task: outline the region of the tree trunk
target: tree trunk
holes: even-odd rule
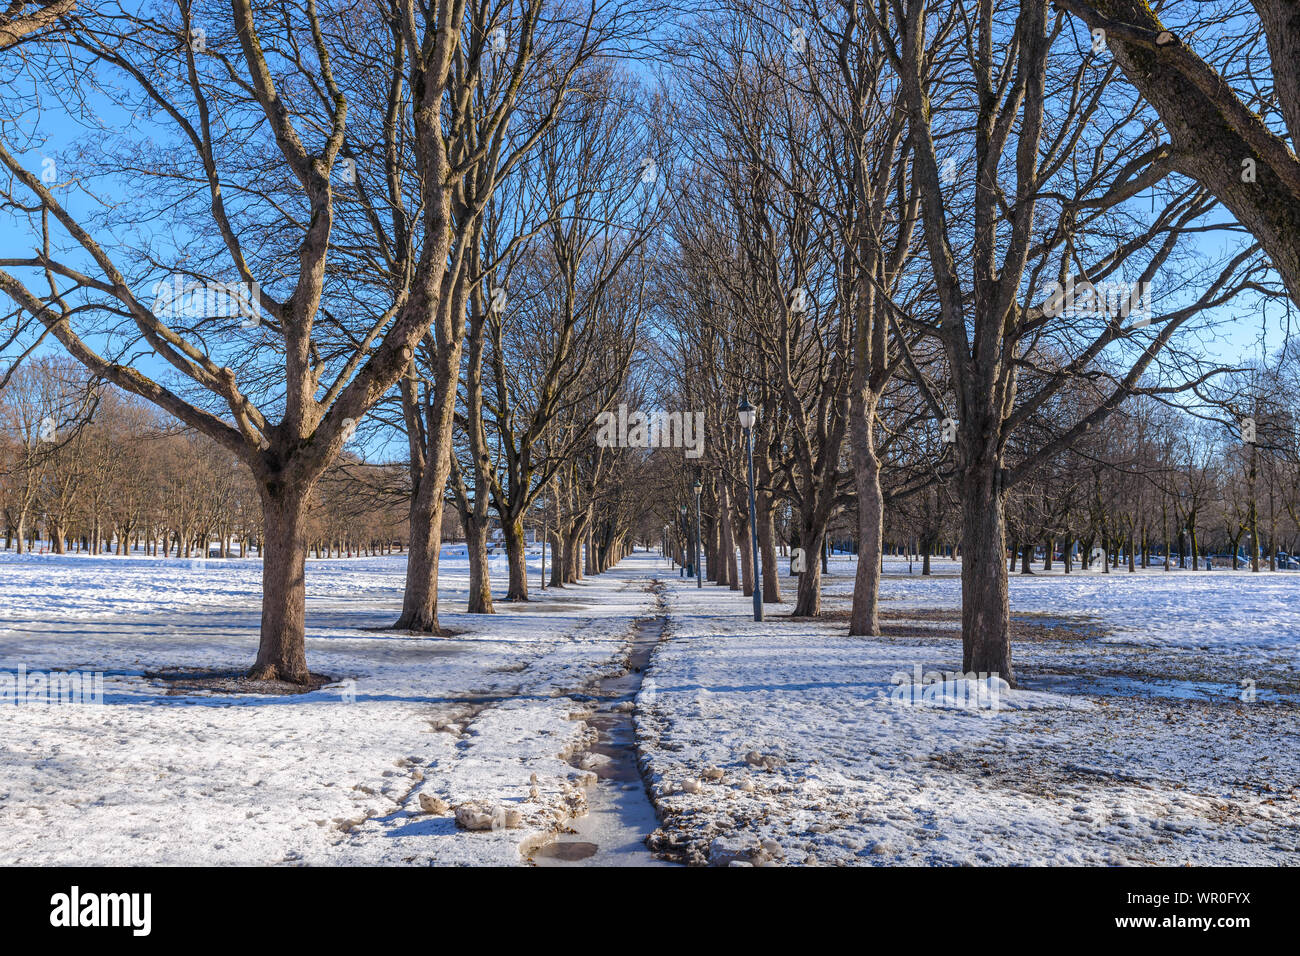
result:
[[[502,516],[501,523],[509,563],[507,601],[529,601],[525,541],[522,521],[518,518],[508,518]]]
[[[395,629],[438,634],[437,613],[437,582],[445,481],[436,482],[431,460],[426,467],[412,497],[410,508],[410,524],[411,545],[407,562],[402,614],[394,625]]]
[[[871,406],[854,409],[851,435],[858,503],[858,548],[859,556],[855,577],[849,634],[853,636],[879,636],[879,591],[883,537],[884,503],[881,485],[879,460],[874,452],[873,420],[875,413],[875,402]]]
[[[563,580],[564,584],[576,583],[578,579],[577,563],[581,553],[580,546],[571,533],[564,537],[562,545],[564,575]]]
[[[706,539],[707,545],[704,561],[706,579],[715,583],[722,584],[726,582],[726,571],[720,558],[721,552],[721,523],[717,518],[718,512],[715,500],[712,504],[714,518],[709,519],[707,526],[708,530]]]
[[[311,488],[310,483],[281,478],[260,486],[266,549],[263,564],[263,586],[260,640],[256,662],[246,676],[255,680],[279,680],[301,684],[310,680],[305,658],[305,583],[307,503]]]
[[[760,544],[760,562],[762,569],[762,603],[781,603],[780,577],[776,554],[774,516],[770,500],[764,494],[757,495],[758,525]]]
[[[469,582],[468,613],[494,613],[489,574],[487,551],[488,523],[476,521],[473,516],[462,514],[462,520],[465,534],[469,564]]]
[[[754,574],[750,527],[747,515],[742,512],[740,518],[734,522],[739,537],[740,545],[739,549],[740,553],[741,588],[743,596],[752,597],[754,590]]]
[[[553,529],[548,532],[548,538],[552,555],[552,563],[548,587],[561,589],[565,586],[567,551],[564,542],[564,537],[558,529]]]
[[[794,612],[795,616],[817,616],[820,612],[820,586],[822,571],[820,554],[826,531],[823,526],[815,524],[816,518],[810,518],[804,522],[800,543],[804,549],[805,569],[799,576],[796,606]]]
[[[402,614],[394,626],[398,629],[436,634],[442,633],[437,620],[438,576],[446,488],[451,468],[454,421],[463,339],[453,332],[444,329],[438,333],[432,380],[437,383],[426,420],[426,447],[411,451],[422,453],[411,506],[411,547],[408,561]],[[419,413],[419,402],[412,402],[413,366],[403,378],[403,403],[409,429]],[[453,309],[464,309],[464,296],[458,296]],[[418,385],[413,395],[418,399]]]
[[[996,674],[1014,686],[1009,629],[1010,612],[1007,569],[1004,562],[1007,551],[1003,493],[998,478],[999,467],[993,466],[968,472],[962,478],[961,494],[963,531],[962,542],[962,570],[963,671]]]
[[[718,585],[727,586],[733,590],[737,588],[735,557],[735,546],[732,531],[730,497],[725,481],[719,481],[717,486],[716,521],[718,528],[718,546],[715,558],[716,568],[715,578]]]
[[[583,544],[583,529],[585,522],[579,522],[567,536],[564,543],[565,583],[578,583],[582,578]]]

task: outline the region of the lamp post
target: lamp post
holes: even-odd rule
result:
[[[670,526],[665,524],[663,528],[663,551],[665,556],[670,562],[670,569],[675,562],[674,562],[670,552],[670,544],[669,540],[670,532]]]
[[[702,548],[700,505],[703,487],[701,479],[697,477],[693,485],[693,489],[695,497],[696,526],[694,558],[697,581],[697,588],[702,588],[702,572],[701,568]]]
[[[749,521],[751,528],[751,543],[752,553],[754,621],[763,621],[761,573],[756,520],[756,507],[752,439],[751,431],[756,417],[755,409],[749,405],[747,398],[742,397],[738,407],[738,420],[744,432],[748,471],[749,509]]]

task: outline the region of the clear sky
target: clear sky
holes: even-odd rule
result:
[[[1283,300],[1264,304],[1258,296],[1245,297],[1215,313],[1212,326],[1199,334],[1200,347],[1210,356],[1225,362],[1257,360],[1279,348],[1290,331],[1290,312]],[[40,89],[32,89],[33,100],[48,108],[30,111],[23,120],[39,115],[39,128],[25,122],[5,128],[6,140],[13,150],[24,134],[33,135],[32,147],[18,154],[30,170],[41,170],[43,161],[55,160],[57,182],[67,184],[77,177],[76,157],[79,150],[95,150],[104,135],[99,129],[74,121],[47,98],[39,99]],[[29,256],[37,238],[31,234],[25,222],[0,212],[0,257]],[[150,134],[140,117],[126,115],[104,96],[92,93],[87,101],[106,130],[129,128],[135,136]],[[73,185],[63,185],[58,192],[60,198],[79,218],[95,213],[95,205]],[[361,436],[371,457],[404,453],[400,445],[381,448],[375,439]],[[169,371],[160,360],[146,357],[139,364],[146,374],[166,377]],[[1184,276],[1166,274],[1160,281],[1161,287],[1179,289],[1188,281]],[[1223,238],[1210,237],[1202,240],[1204,254],[1211,255],[1219,250]],[[96,181],[95,189],[114,191],[112,181]],[[138,198],[119,194],[113,198],[134,203]],[[158,129],[160,142],[171,135],[169,131]],[[165,235],[156,237],[165,249],[169,240]],[[643,73],[650,64],[640,63],[635,68]],[[58,353],[62,348],[53,342],[48,348]],[[1136,202],[1149,202],[1151,197],[1140,197]]]

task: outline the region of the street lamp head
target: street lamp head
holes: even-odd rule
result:
[[[701,479],[697,477],[692,487],[695,495],[698,497],[702,494],[703,486]]]
[[[742,428],[747,431],[753,426],[756,416],[756,411],[748,402],[746,397],[743,396],[738,406],[738,414],[739,422]]]

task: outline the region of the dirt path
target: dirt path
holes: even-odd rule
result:
[[[600,679],[586,693],[574,697],[589,700],[594,710],[586,723],[599,734],[597,741],[571,758],[572,764],[595,774],[595,783],[586,790],[588,813],[571,821],[571,832],[563,833],[531,855],[537,866],[661,866],[672,865],[655,857],[646,847],[646,839],[660,824],[642,779],[635,730],[636,699],[642,690],[644,673],[666,625],[667,616],[659,612],[656,616],[637,619],[631,632],[626,667],[620,672]],[[657,579],[646,588],[658,593],[663,587]],[[656,611],[663,611],[661,598]]]

